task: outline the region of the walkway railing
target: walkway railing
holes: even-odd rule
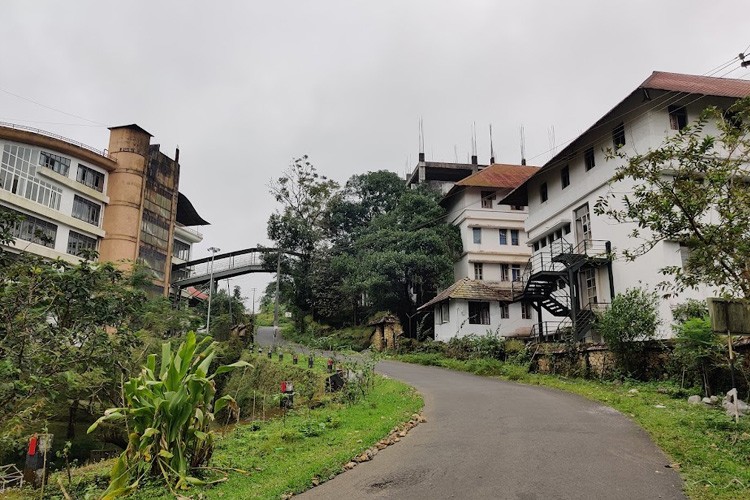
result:
[[[111,156],[107,150],[100,150],[85,144],[57,134],[44,130],[26,126],[7,122],[0,122],[0,126],[8,128],[30,132],[59,140],[75,146],[79,147],[116,162],[117,161],[115,157]]]

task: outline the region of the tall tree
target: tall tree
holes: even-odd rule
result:
[[[311,310],[312,298],[309,275],[312,265],[314,251],[325,243],[325,232],[323,223],[328,203],[339,186],[336,182],[319,174],[313,164],[309,162],[307,155],[294,160],[292,164],[281,177],[272,182],[269,187],[271,193],[282,207],[268,219],[268,235],[278,248],[299,253],[299,258],[286,262],[285,267],[293,281],[294,291],[293,306],[296,310],[298,319]]]
[[[659,148],[629,157],[617,154],[626,161],[615,173],[611,182],[626,189],[616,188],[596,202],[595,213],[608,215],[617,222],[633,224],[630,236],[642,242],[634,248],[624,249],[623,255],[631,260],[643,255],[663,241],[679,242],[688,247],[688,257],[686,266],[668,266],[660,271],[669,278],[660,285],[668,291],[677,292],[703,284],[717,287],[724,292],[750,298],[750,193],[748,180],[750,161],[750,98],[736,102],[727,112],[712,106],[703,112],[698,120],[671,137]],[[617,194],[623,190],[631,192],[625,195]]]

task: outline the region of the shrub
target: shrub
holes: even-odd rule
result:
[[[455,337],[450,339],[446,345],[445,352],[446,356],[457,359],[462,360],[481,358],[491,358],[499,360],[503,360],[505,356],[505,339],[494,332],[486,335],[469,335],[462,337]]]
[[[111,482],[103,498],[111,498],[128,493],[137,488],[142,477],[147,474],[162,476],[172,492],[203,482],[191,475],[192,470],[206,463],[213,453],[214,433],[210,428],[214,418],[214,413],[234,401],[226,395],[215,402],[215,376],[249,364],[243,361],[217,368],[213,374],[209,375],[209,368],[214,357],[215,344],[209,336],[197,343],[195,333],[190,332],[174,354],[169,343],[163,343],[160,368],[157,372],[156,355],[150,355],[140,375],[127,381],[123,387],[126,407],[110,409],[87,430],[91,433],[103,421],[124,420],[129,430],[128,445],[110,472]]]
[[[711,373],[723,364],[723,345],[713,331],[708,317],[688,319],[677,328],[676,344],[674,350],[675,358],[685,372],[692,374],[689,381],[693,383],[699,380],[704,390],[706,396],[710,396],[712,392],[711,383]]]
[[[597,317],[596,328],[606,342],[615,359],[616,366],[622,375],[630,377],[642,377],[645,372],[645,366],[644,359],[647,346],[645,342],[655,338],[659,323],[657,307],[658,298],[655,292],[649,292],[639,288],[631,288],[622,294],[618,294],[613,300],[609,308]]]
[[[672,308],[673,318],[678,327],[687,321],[695,318],[700,319],[708,316],[708,308],[706,302],[704,301],[693,299],[689,299],[685,302],[677,305]]]

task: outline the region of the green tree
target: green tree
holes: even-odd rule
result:
[[[284,259],[284,274],[291,278],[293,294],[289,301],[297,313],[298,321],[312,308],[312,294],[309,276],[315,250],[321,248],[325,243],[324,219],[329,201],[339,187],[337,183],[319,174],[314,166],[308,160],[307,155],[294,160],[292,164],[281,177],[272,182],[269,188],[276,201],[281,204],[281,209],[270,216],[268,223],[268,236],[280,249],[296,252],[300,257],[293,259]],[[274,269],[277,255],[271,255]]]
[[[616,184],[609,195],[599,199],[595,207],[596,214],[606,214],[619,223],[633,223],[630,237],[642,240],[640,246],[622,251],[625,257],[632,260],[647,252],[663,241],[681,242],[689,251],[686,266],[667,266],[660,271],[670,278],[661,284],[664,289],[677,292],[703,284],[715,286],[727,293],[750,298],[750,193],[748,189],[748,165],[750,161],[750,98],[738,102],[725,112],[715,107],[707,108],[697,121],[671,137],[659,148],[629,157],[617,153],[625,162],[615,173],[611,183]],[[712,133],[715,125],[718,134]],[[624,190],[630,194],[619,195]]]
[[[645,357],[647,350],[647,341],[654,339],[656,335],[659,322],[657,306],[658,298],[655,292],[649,292],[639,288],[630,288],[625,293],[616,295],[611,304],[597,319],[596,329],[602,336],[615,358],[619,370],[622,375],[636,377],[642,377],[645,373]]]

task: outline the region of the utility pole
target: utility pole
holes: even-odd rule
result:
[[[277,269],[276,288],[275,297],[274,316],[274,320],[273,324],[274,328],[274,337],[275,339],[278,327],[279,305],[280,283],[280,260],[281,252],[279,252],[277,258]]]
[[[214,285],[213,278],[213,274],[214,262],[215,254],[221,250],[216,247],[209,247],[207,250],[212,253],[210,264],[209,283],[209,288],[208,307],[207,316],[206,333],[210,335],[211,302]]]
[[[254,286],[252,289],[253,294],[252,297],[252,314],[254,317],[255,313],[255,293],[256,289]]]

